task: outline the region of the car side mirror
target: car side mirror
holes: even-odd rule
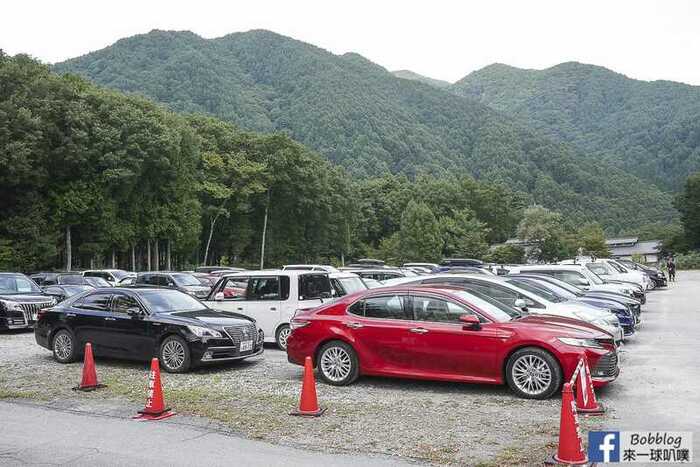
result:
[[[459,321],[463,323],[463,329],[480,329],[480,322],[478,316],[465,314],[459,317]]]
[[[223,301],[225,297],[223,292],[217,292],[214,296],[214,301]]]
[[[524,299],[520,298],[519,298],[515,300],[514,305],[517,308],[522,310],[526,310],[528,306],[526,301]]]
[[[127,312],[130,316],[135,317],[140,316],[141,314],[141,309],[138,307],[129,307],[127,310]]]

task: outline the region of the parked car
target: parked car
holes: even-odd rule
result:
[[[432,272],[437,269],[439,265],[435,263],[408,262],[410,263],[404,263],[401,268],[421,268],[427,270],[427,272]]]
[[[383,287],[382,283],[374,279],[368,278],[361,278],[362,281],[368,289]]]
[[[635,271],[634,274],[627,272],[614,263],[602,260],[584,262],[583,265],[606,282],[611,283],[625,283],[637,285],[644,290],[646,290],[650,281],[647,276]]]
[[[387,267],[385,262],[381,260],[368,258],[363,258],[365,259],[360,259],[353,263],[348,264],[347,267],[364,268],[383,268]]]
[[[284,351],[290,330],[289,323],[296,310],[315,307],[332,298],[332,287],[327,273],[314,271],[276,270],[267,270],[263,271],[250,271],[226,275],[215,285],[205,303],[210,307],[240,313],[255,319],[265,335],[265,342],[275,343]]]
[[[631,261],[629,260],[619,259],[616,261],[629,269],[633,269],[641,272],[647,275],[653,282],[655,287],[663,287],[667,286],[667,279],[664,272],[658,269],[654,268]]]
[[[195,268],[195,272],[202,273],[217,274],[222,273],[229,273],[245,271],[245,269],[241,268],[232,267],[226,266],[202,266]]]
[[[367,269],[353,268],[342,268],[342,271],[354,273],[363,279],[372,279],[381,282],[391,279],[406,277],[417,277],[418,275],[405,270],[387,269],[375,269],[371,268]]]
[[[53,285],[58,284],[58,279],[59,275],[64,275],[72,276],[79,275],[82,273],[68,272],[40,272],[29,275],[30,277],[36,284],[40,286]],[[69,278],[66,280],[70,280],[70,276]]]
[[[330,273],[339,272],[339,270],[333,266],[327,265],[300,264],[295,264],[291,265],[284,265],[282,270],[288,270],[311,271],[321,271]]]
[[[28,329],[33,327],[40,310],[56,305],[56,300],[42,292],[35,282],[23,274],[3,271],[0,275],[0,330],[21,329]]]
[[[59,303],[72,296],[95,289],[95,287],[88,285],[51,285],[43,287],[43,292],[48,295],[56,299]]]
[[[220,277],[211,273],[193,272],[188,274],[190,274],[198,280],[201,284],[203,286],[209,287],[210,289],[219,281]]]
[[[203,286],[199,280],[190,274],[179,272],[143,272],[138,274],[134,286],[146,286],[170,288],[182,291],[201,299],[205,299],[209,294],[211,287]]]
[[[594,385],[601,386],[614,380],[619,372],[616,348],[610,336],[598,328],[580,321],[551,316],[523,316],[511,308],[482,294],[438,286],[428,287],[404,287],[375,289],[346,296],[333,303],[297,313],[292,322],[293,330],[288,339],[287,353],[290,362],[302,365],[306,356],[313,356],[321,379],[332,385],[349,385],[361,375],[381,376],[492,384],[507,384],[519,397],[541,399],[551,397],[571,376],[580,358],[585,354],[591,366]]]
[[[604,291],[621,293],[629,297],[638,298],[643,304],[646,299],[644,292],[640,288],[630,284],[612,283],[606,282],[587,268],[581,265],[576,264],[564,265],[551,265],[529,265],[510,268],[510,272],[516,274],[521,272],[543,274],[551,276],[569,283],[585,290],[594,291]]]
[[[339,272],[331,273],[329,275],[330,282],[334,292],[334,296],[339,297],[368,289],[367,285],[363,281],[358,275],[348,272]]]
[[[55,359],[62,363],[69,363],[79,358],[86,343],[91,343],[95,356],[141,360],[146,361],[157,356],[163,369],[169,372],[185,372],[196,365],[243,359],[259,355],[263,352],[263,336],[253,319],[234,313],[212,310],[192,296],[177,290],[149,288],[104,288],[72,297],[59,304],[40,313],[35,329],[35,337],[38,344],[52,351]]]
[[[123,286],[130,285],[136,277],[136,273],[118,269],[104,269],[100,270],[87,270],[83,272],[83,277],[97,277],[103,279],[113,286]]]
[[[539,290],[525,290],[510,283],[503,277],[493,275],[437,274],[418,278],[396,279],[389,282],[386,286],[419,284],[428,285],[448,285],[463,288],[469,291],[476,291],[482,293],[511,307],[525,311],[531,314],[546,314],[581,320],[599,327],[613,336],[616,342],[623,341],[624,333],[616,316],[609,311],[603,311],[587,304],[559,301],[554,299],[550,294],[546,294]]]
[[[537,279],[522,277],[516,275],[505,278],[506,282],[514,285],[520,288],[546,297],[551,301],[560,303],[565,302],[581,303],[592,306],[601,310],[612,312],[617,318],[623,330],[625,337],[633,335],[638,322],[633,311],[623,304],[608,300],[589,298],[584,297],[580,298],[550,283]]]

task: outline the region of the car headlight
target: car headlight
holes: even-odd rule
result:
[[[223,335],[218,331],[206,327],[187,325],[188,330],[198,337],[212,337],[219,338]]]
[[[4,300],[0,301],[0,309],[3,309],[7,311],[22,311],[22,309],[19,303],[13,301],[7,300]]]
[[[582,347],[597,348],[601,349],[605,348],[594,339],[579,338],[559,337],[557,339],[561,342],[565,344],[573,346]]]

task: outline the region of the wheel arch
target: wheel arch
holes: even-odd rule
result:
[[[504,358],[501,364],[501,376],[504,384],[507,383],[506,371],[508,363],[510,360],[513,354],[520,350],[532,348],[544,351],[551,355],[558,366],[562,376],[563,381],[565,377],[564,368],[561,361],[552,349],[537,343],[523,343],[510,349]]]
[[[315,369],[316,367],[319,353],[323,346],[330,342],[337,341],[342,342],[348,345],[352,348],[356,355],[358,364],[361,371],[361,364],[358,352],[353,342],[347,339],[341,335],[336,335],[327,338],[319,342],[315,348],[312,357],[312,362]]]

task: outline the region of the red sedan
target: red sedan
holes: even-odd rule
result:
[[[446,287],[404,287],[368,290],[347,296],[338,301],[310,310],[298,311],[292,321],[287,350],[289,362],[302,365],[306,356],[312,356],[321,378],[331,385],[348,385],[361,375],[367,375],[491,384],[508,384],[520,397],[544,399],[555,393],[572,374],[581,356],[586,353],[595,385],[600,386],[614,380],[619,373],[616,349],[611,336],[601,329],[579,320],[545,315],[522,316],[519,312],[481,293]]]

